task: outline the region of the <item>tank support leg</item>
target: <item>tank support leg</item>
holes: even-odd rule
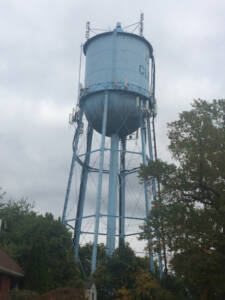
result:
[[[146,149],[146,132],[144,118],[144,114],[143,109],[144,111],[144,105],[143,100],[141,101],[140,114],[141,133],[142,155],[142,163],[147,166]],[[150,205],[148,188],[148,184],[146,180],[144,182],[145,204],[146,214],[146,218],[148,218],[150,211]],[[150,258],[150,271],[153,273],[155,273],[155,268],[153,259],[152,246],[152,241],[153,240],[149,239],[148,243]]]
[[[79,137],[81,130],[83,113],[83,109],[81,109],[77,127],[74,135],[73,144],[73,154],[71,163],[70,170],[67,187],[66,194],[65,198],[63,211],[62,218],[62,223],[65,224],[66,222],[66,216],[68,203],[70,192],[72,180],[77,154],[78,145],[79,141]]]
[[[105,94],[104,105],[103,117],[102,126],[102,136],[101,140],[100,159],[99,167],[98,188],[97,193],[96,210],[95,221],[94,238],[92,254],[91,271],[92,274],[94,272],[96,268],[97,256],[98,234],[99,232],[100,212],[102,197],[102,188],[103,168],[104,159],[105,143],[106,128],[107,122],[108,102],[108,93],[106,90]]]
[[[107,229],[107,235],[106,250],[108,255],[112,255],[115,249],[115,245],[116,223],[117,201],[118,174],[118,155],[119,137],[117,134],[113,134],[111,137],[110,159],[110,167],[109,182],[108,203]]]
[[[88,177],[88,172],[89,174],[88,168],[90,160],[90,156],[92,141],[93,133],[93,129],[90,125],[88,126],[86,148],[86,153],[83,167],[82,168],[82,172],[81,177],[79,194],[77,210],[76,217],[75,225],[74,238],[75,256],[75,260],[78,260],[79,250],[80,233],[81,229],[83,214],[84,203],[86,194],[86,189]]]
[[[147,118],[147,128],[148,144],[149,156],[151,161],[153,161],[153,154],[152,139],[151,132],[150,119],[148,115]],[[159,264],[159,270],[160,278],[162,278],[163,271],[162,260],[161,251],[159,246],[158,258]],[[156,179],[154,178],[152,178],[152,192],[154,199],[155,199],[157,195],[156,186]],[[157,241],[160,247],[161,243],[161,242],[159,237],[157,237]]]
[[[119,245],[121,248],[124,244],[125,230],[125,162],[126,144],[126,140],[127,139],[123,138],[121,140],[121,145],[120,164],[119,184]]]

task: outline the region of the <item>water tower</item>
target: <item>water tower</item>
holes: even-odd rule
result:
[[[97,34],[89,38],[90,25],[88,22],[86,34],[87,40],[82,47],[83,53],[86,57],[84,85],[79,84],[79,94],[77,107],[70,119],[76,126],[73,142],[73,153],[62,218],[62,222],[70,227],[74,232],[75,259],[79,258],[80,236],[86,234],[92,235],[93,248],[91,261],[92,267],[92,273],[96,269],[97,259],[97,247],[100,236],[105,238],[107,253],[111,256],[116,246],[122,244],[127,237],[126,228],[126,220],[137,220],[143,222],[149,214],[151,207],[151,198],[156,194],[156,187],[154,179],[150,185],[146,182],[142,185],[143,196],[138,200],[144,202],[144,214],[140,216],[128,215],[126,209],[129,198],[127,194],[127,184],[129,176],[135,173],[135,179],[141,163],[146,164],[148,159],[155,160],[156,150],[154,136],[154,119],[156,114],[154,93],[155,87],[155,66],[152,46],[143,36],[143,14],[141,20],[136,24],[139,29],[139,35],[124,30],[118,22],[114,30]],[[142,160],[135,166],[129,169],[126,159],[128,155],[136,155]],[[92,197],[92,203],[96,206],[93,214],[88,215],[84,213],[88,198]],[[73,182],[79,180],[79,189],[76,199],[71,199],[71,190]],[[88,232],[82,229],[84,221],[92,217],[93,230]],[[89,176],[93,173],[97,174],[97,180],[90,194]],[[82,152],[78,146],[86,126],[85,148]],[[140,145],[140,150],[129,150],[128,144],[133,140]],[[107,207],[105,213],[101,210],[103,199],[103,189],[106,195]],[[105,233],[100,232],[100,225],[102,217],[106,219],[106,229]],[[93,167],[92,160],[93,155],[97,156],[98,163],[97,167]],[[154,272],[153,256],[150,250],[150,268]],[[93,134],[100,136],[100,146],[96,148],[97,142]],[[158,259],[160,272],[162,270],[161,255],[159,252]],[[77,206],[69,209],[68,204],[74,200]],[[74,175],[76,165],[80,166],[80,171]],[[109,140],[109,148],[105,143]],[[138,234],[139,228],[133,234]],[[73,216],[68,217],[68,212]]]

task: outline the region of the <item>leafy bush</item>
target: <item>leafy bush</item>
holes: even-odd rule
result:
[[[24,290],[14,289],[10,292],[9,296],[9,300],[32,300],[37,298],[38,294],[36,292],[28,290]]]

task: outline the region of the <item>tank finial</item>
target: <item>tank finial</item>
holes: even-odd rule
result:
[[[117,22],[116,25],[116,31],[122,31],[121,22]]]

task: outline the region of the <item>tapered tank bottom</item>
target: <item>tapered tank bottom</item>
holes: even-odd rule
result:
[[[137,130],[140,126],[140,122],[139,111],[137,105],[137,95],[133,93],[126,91],[113,91],[111,90],[107,92],[109,96],[108,107],[108,114],[107,121],[106,136],[111,136],[115,134],[121,137],[127,136]],[[97,132],[102,133],[102,123],[104,104],[104,91],[100,92],[97,92],[87,96],[83,100],[82,98],[82,103],[86,117],[88,121],[93,127]]]

